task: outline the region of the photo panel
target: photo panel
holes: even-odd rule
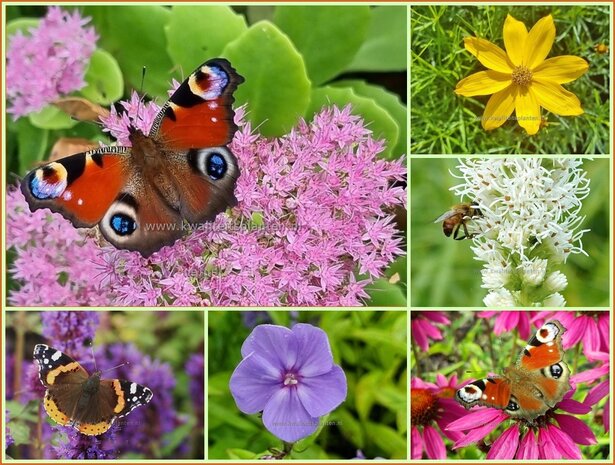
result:
[[[486,460],[526,459],[535,463],[539,460],[607,460],[610,456],[609,428],[611,419],[610,396],[610,362],[611,320],[609,311],[475,311],[411,311],[411,459]]]
[[[610,308],[610,287],[612,280],[610,269],[610,199],[612,195],[609,159],[551,158],[521,157],[511,158],[489,157],[463,158],[414,158],[410,161],[411,181],[411,306],[416,307],[498,307],[517,308],[541,306],[553,307]]]
[[[313,460],[387,459],[399,462],[407,460],[407,417],[408,411],[407,390],[407,311],[330,311],[210,311],[208,318],[208,460],[254,460],[258,459]]]
[[[106,307],[179,306],[269,307],[406,306],[407,51],[408,21],[406,5],[236,5],[156,4],[122,5],[118,4],[49,6],[7,5],[7,45],[6,212],[7,305],[16,307],[95,306]]]
[[[581,5],[539,4],[516,5],[452,4],[412,5],[410,14],[411,44],[410,72],[411,120],[410,152],[414,155],[465,154],[610,154],[612,150],[610,124],[610,77],[611,5],[606,3]]]
[[[205,328],[204,313],[193,311],[21,311],[6,311],[4,365],[6,444],[6,457],[16,460],[145,459],[154,460],[204,460],[204,411],[205,375],[204,346]]]

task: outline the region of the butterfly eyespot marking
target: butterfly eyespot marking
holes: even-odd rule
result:
[[[216,153],[210,153],[207,158],[207,174],[214,180],[218,180],[223,177],[227,170],[227,165],[225,160],[220,154]]]
[[[103,218],[100,224],[101,230],[105,235],[119,241],[129,238],[138,228],[137,215],[137,204],[134,198],[128,194],[121,194],[119,198],[111,206]]]
[[[189,162],[193,169],[210,180],[216,182],[234,174],[236,170],[235,166],[234,157],[226,147],[216,147],[212,148],[191,150],[188,154]]]
[[[124,236],[130,235],[137,229],[137,225],[135,221],[130,217],[123,214],[119,213],[112,216],[110,221],[111,227],[117,235]]]
[[[63,194],[68,184],[68,174],[66,169],[62,164],[54,162],[33,172],[31,176],[28,184],[30,192],[34,197],[41,200],[58,198]]]
[[[505,410],[510,411],[516,411],[520,408],[517,402],[513,400],[510,400],[508,404],[505,409]]]

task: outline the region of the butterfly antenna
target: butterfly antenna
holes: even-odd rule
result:
[[[101,372],[101,373],[105,373],[113,370],[130,364],[130,362],[126,362],[122,363],[113,367],[107,369]]]
[[[139,95],[140,93],[139,101],[136,114],[135,124],[140,118],[140,112],[143,104],[143,100],[145,96],[144,91],[144,84],[147,67],[144,65],[142,69],[142,74],[140,88]]]

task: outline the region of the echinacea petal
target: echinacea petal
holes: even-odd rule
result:
[[[301,376],[306,377],[318,376],[330,372],[333,365],[333,357],[327,335],[323,330],[312,325],[299,323],[292,327],[292,331],[295,336],[297,343],[297,350],[298,354],[296,366],[300,371]]]
[[[540,105],[533,91],[526,89],[519,92],[515,100],[515,111],[518,124],[525,129],[528,135],[533,135],[537,133],[540,128],[541,117],[540,114]]]
[[[513,68],[505,51],[496,45],[487,40],[475,37],[466,37],[464,40],[464,47],[471,53],[486,67],[492,70],[504,73],[512,73]]]
[[[313,417],[306,411],[298,397],[295,389],[279,389],[269,400],[263,411],[262,421],[265,426],[270,432],[279,438],[287,442],[295,442],[313,433],[319,427],[319,418]]]
[[[597,444],[595,436],[592,430],[582,421],[573,416],[560,414],[554,414],[555,418],[562,430],[567,432],[565,433],[570,436],[572,440],[578,444],[587,445]]]
[[[298,351],[296,338],[290,329],[277,325],[263,324],[255,327],[253,331],[244,342],[241,349],[241,353],[244,358],[249,354],[254,352],[268,360],[269,362],[282,369],[287,369],[293,367],[296,363]]]
[[[246,414],[251,414],[259,412],[263,410],[270,398],[281,386],[280,372],[266,359],[255,353],[251,353],[239,363],[231,376],[229,386],[234,399],[239,409]]]
[[[464,447],[485,438],[489,434],[501,423],[509,417],[502,412],[496,410],[499,414],[490,421],[485,422],[483,425],[477,428],[470,430],[465,437],[454,443],[453,449]],[[460,423],[463,419],[450,423],[448,428],[452,430],[451,426],[455,423]]]
[[[490,70],[475,73],[459,81],[455,89],[455,94],[467,97],[481,95],[488,95],[493,94],[502,90],[509,86],[512,82],[510,74],[506,74]]]
[[[303,377],[299,382],[297,386],[297,393],[298,397],[306,411],[313,417],[318,417],[323,416],[332,411],[346,399],[347,391],[347,384],[345,375],[342,369],[338,366],[334,365],[329,373],[313,377]]]
[[[548,428],[543,427],[538,429],[538,436],[537,440],[539,453],[539,459],[559,459],[563,457],[560,450],[554,443]]]
[[[591,410],[591,406],[585,404],[569,398],[561,401],[557,405],[558,408],[569,413],[581,415],[589,413]]]
[[[486,130],[492,130],[497,128],[504,124],[509,118],[515,107],[515,98],[516,90],[515,86],[510,86],[505,89],[492,95],[487,104],[481,120],[482,127]]]
[[[411,447],[410,445],[411,459],[418,460],[422,458],[423,441],[422,440],[421,435],[417,427],[412,427],[411,430]]]
[[[531,85],[531,94],[533,94],[539,105],[543,107],[552,113],[563,116],[577,116],[583,114],[583,110],[580,102],[576,95],[564,89],[561,85],[548,81],[543,81],[539,79],[534,79]]]
[[[609,380],[605,380],[594,387],[590,390],[583,403],[587,405],[594,405],[609,394]]]
[[[589,66],[586,60],[576,56],[567,55],[549,58],[545,60],[532,71],[533,77],[554,82],[558,84],[564,84],[575,80],[586,72]]]
[[[518,452],[516,458],[518,459],[535,460],[539,458],[539,453],[535,435],[534,431],[532,429],[528,429],[526,433],[522,439],[520,443]]]
[[[525,42],[523,64],[532,71],[544,61],[551,49],[555,38],[555,27],[552,15],[549,15],[540,19],[530,30]]]
[[[560,450],[563,456],[570,459],[575,460],[582,460],[582,455],[578,446],[573,442],[571,437],[556,426],[549,424],[547,427],[551,435],[552,441]]]
[[[426,451],[427,457],[431,459],[435,459],[440,460],[446,459],[446,448],[442,439],[436,429],[428,425],[424,427],[423,436],[424,434],[424,444]]]
[[[509,460],[514,458],[519,444],[519,428],[517,424],[515,424],[500,435],[498,437],[493,443],[491,448],[488,453],[486,458],[488,459]]]
[[[518,66],[522,64],[524,50],[526,39],[528,35],[527,29],[524,23],[517,20],[509,14],[508,14],[503,27],[503,35],[505,47],[509,58],[513,65]]]

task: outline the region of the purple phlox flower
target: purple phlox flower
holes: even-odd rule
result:
[[[242,321],[244,326],[249,329],[254,329],[257,325],[269,323],[273,322],[268,312],[264,311],[241,311]]]
[[[440,340],[443,338],[442,334],[435,324],[442,324],[446,325],[450,324],[450,320],[446,316],[445,312],[439,311],[425,311],[417,312],[411,312],[411,334],[412,338],[421,349],[423,351],[427,351],[429,347],[429,339],[436,340]]]
[[[320,418],[333,410],[345,400],[347,392],[346,376],[340,366],[334,364],[332,354],[326,333],[321,329],[309,324],[298,323],[291,328],[273,325],[260,325],[255,328],[243,344],[241,350],[243,359],[235,369],[230,380],[230,390],[239,409],[246,414],[263,413],[262,418],[264,426],[274,435],[286,442],[295,442],[315,432],[319,426]]]
[[[411,458],[415,460],[422,459],[424,450],[429,459],[446,459],[446,447],[441,436],[442,435],[454,441],[462,437],[462,433],[448,430],[447,425],[466,414],[464,410],[454,399],[455,392],[460,387],[456,374],[449,379],[438,373],[435,384],[423,381],[419,378],[411,378]]]
[[[7,110],[15,119],[38,110],[60,97],[85,86],[84,76],[90,58],[96,47],[97,36],[93,27],[85,27],[91,18],[83,18],[77,10],[70,12],[51,5],[45,17],[41,19],[38,27],[30,29],[27,35],[20,31],[9,37],[7,54],[6,81],[7,99],[10,105]]]
[[[195,416],[198,424],[202,429],[204,420],[204,356],[202,351],[190,356],[185,366],[185,370],[189,377],[189,394],[195,408]]]
[[[574,392],[573,388],[565,394],[563,399],[551,410],[531,424],[522,419],[518,419],[498,435],[487,454],[487,458],[503,460],[516,458],[533,459],[582,459],[581,453],[577,444],[595,444],[596,440],[590,428],[574,416],[559,413],[555,410],[562,410],[569,413],[578,414],[587,414],[592,408],[571,398]],[[455,442],[454,448],[459,448],[483,440],[501,424],[507,421],[511,417],[503,411],[494,408],[474,407],[471,412],[448,425],[448,430],[455,432],[465,432],[465,435]]]
[[[535,312],[511,311],[483,311],[478,313],[478,318],[483,318],[490,319],[495,316],[495,323],[493,329],[494,334],[497,335],[517,329],[521,338],[525,340],[528,340],[530,336],[531,323],[530,323]]]
[[[237,108],[235,120],[239,127],[230,146],[238,161],[241,174],[235,192],[239,205],[218,215],[214,222],[205,224],[175,243],[144,259],[138,252],[120,251],[109,245],[93,230],[73,228],[68,221],[43,209],[31,214],[21,193],[9,190],[7,201],[7,243],[17,254],[9,272],[22,287],[11,292],[9,299],[12,305],[185,306],[336,306],[362,305],[369,296],[365,290],[396,257],[404,254],[404,240],[397,230],[391,212],[406,201],[406,190],[394,184],[405,179],[406,171],[404,160],[389,161],[378,159],[383,142],[373,140],[362,119],[351,113],[351,108],[324,108],[310,124],[302,120],[286,137],[267,139],[253,132],[250,124],[244,120],[245,108]],[[155,104],[141,102],[135,94],[123,104],[127,112],[121,115],[113,110],[105,122],[109,131],[125,145],[129,126],[136,125],[146,132],[158,108]],[[359,280],[356,275],[361,272],[369,273]]]

